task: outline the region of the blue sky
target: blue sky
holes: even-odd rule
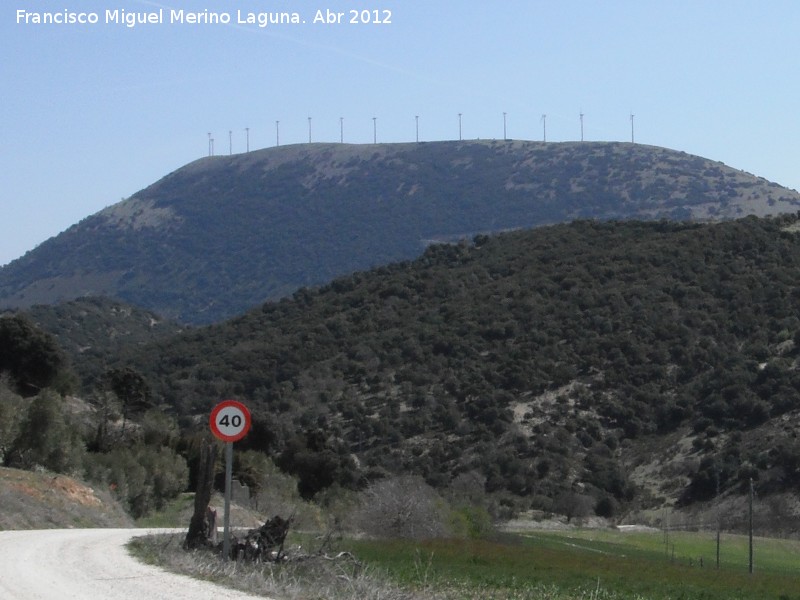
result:
[[[141,0],[4,1],[0,14],[2,109],[0,113],[2,216],[0,220],[0,264],[7,263],[84,218],[132,194],[179,167],[208,153],[208,133],[212,132],[216,154],[244,152],[248,127],[251,150],[275,146],[278,120],[281,144],[308,142],[310,116],[312,141],[339,142],[342,116],[345,143],[371,143],[376,130],[378,142],[413,142],[417,114],[421,141],[457,139],[460,113],[463,138],[503,138],[503,112],[508,138],[542,140],[544,115],[548,142],[580,140],[580,113],[584,113],[584,138],[589,141],[630,141],[632,115],[636,142],[668,147],[716,160],[800,190],[800,118],[797,113],[800,54],[800,1],[644,0],[461,1],[449,0],[293,0],[152,2]],[[16,22],[18,10],[37,12],[96,12],[98,24],[37,25]],[[237,24],[237,12],[297,12],[306,23],[265,26]],[[231,24],[198,25],[170,23],[170,8],[230,14]],[[142,13],[164,9],[164,23],[128,26],[105,22],[106,9]],[[350,9],[391,12],[390,24],[349,24]],[[313,24],[316,10],[345,12],[341,25]]]

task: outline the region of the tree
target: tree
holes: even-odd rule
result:
[[[365,532],[380,537],[420,539],[438,537],[448,532],[446,526],[448,514],[445,501],[418,476],[401,476],[375,482],[362,492],[360,506],[356,520]]]
[[[25,397],[29,397],[54,384],[65,367],[65,359],[53,337],[37,328],[23,316],[0,317],[0,372],[8,372],[18,392]]]
[[[20,427],[19,433],[14,442],[7,458],[11,466],[30,469],[39,466],[58,473],[72,474],[81,470],[86,447],[76,429],[67,422],[61,397],[51,391],[45,391],[37,396],[30,405]]]
[[[278,458],[277,464],[282,469],[298,477],[298,489],[302,497],[307,500],[312,498],[319,492],[338,482],[342,487],[353,487],[355,480],[354,464],[349,455],[336,450],[326,438],[325,433],[318,429],[307,430],[304,436],[297,436],[289,441],[285,449]]]
[[[109,387],[122,403],[123,421],[123,427],[130,416],[143,413],[152,407],[150,387],[142,374],[129,367],[108,370],[106,374],[106,379]]]
[[[555,510],[559,511],[567,517],[568,524],[573,518],[580,519],[587,517],[591,513],[594,503],[593,499],[589,496],[572,491],[566,491],[556,498],[554,505]]]
[[[197,468],[197,484],[194,502],[194,510],[184,544],[187,549],[195,549],[208,545],[210,540],[216,540],[216,513],[210,512],[209,507],[212,494],[217,452],[217,444],[209,442],[200,447],[200,458]]]

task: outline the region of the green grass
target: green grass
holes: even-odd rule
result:
[[[669,542],[675,546],[675,559],[664,550],[664,536],[660,533],[624,533],[612,531],[571,531],[508,536],[496,541],[477,540],[393,541],[360,541],[350,544],[361,559],[382,569],[401,584],[443,590],[451,589],[470,590],[459,598],[491,597],[501,599],[545,597],[539,590],[554,588],[560,591],[553,598],[637,598],[697,600],[766,599],[786,600],[800,598],[800,543],[781,540],[756,539],[756,571],[751,576],[748,572],[747,537],[723,535],[720,570],[715,569],[715,534],[672,533]],[[699,567],[699,556],[704,558],[704,568]]]
[[[188,526],[189,521],[193,508],[194,494],[190,493],[183,493],[173,500],[160,510],[136,521],[137,526],[145,528],[168,528]]]

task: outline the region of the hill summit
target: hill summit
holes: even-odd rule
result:
[[[421,255],[428,244],[469,238],[475,235],[582,219],[724,220],[745,216],[795,212],[800,206],[800,193],[696,155],[640,144],[594,142],[550,143],[506,140],[363,145],[309,144],[278,147],[236,155],[208,157],[192,162],[132,196],[91,216],[0,269],[0,307],[17,308],[103,294],[187,323],[209,323],[228,318],[264,301],[285,296],[301,287],[325,283],[340,275]]]

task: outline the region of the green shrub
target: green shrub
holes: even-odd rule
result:
[[[140,445],[129,448],[118,448],[108,453],[88,455],[86,473],[88,480],[105,484],[126,507],[134,519],[147,515],[150,511],[162,508],[166,502],[174,498],[186,489],[188,481],[188,468],[185,460],[168,448],[156,448]]]

